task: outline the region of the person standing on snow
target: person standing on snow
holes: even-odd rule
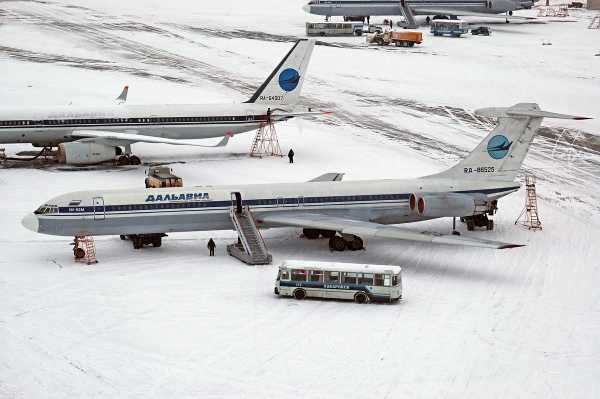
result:
[[[216,247],[216,245],[212,238],[210,238],[208,242],[207,247],[209,250],[209,256],[214,256],[214,252]]]
[[[288,153],[289,162],[290,164],[294,163],[293,158],[295,154],[293,150],[294,149],[290,149],[290,151]]]

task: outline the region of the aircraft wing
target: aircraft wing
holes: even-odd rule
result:
[[[332,172],[334,173],[326,173],[312,179],[307,182],[321,182],[338,181],[342,181],[344,174],[345,173],[338,173]]]
[[[447,9],[423,8],[418,7],[416,10],[419,14],[424,15],[428,14],[431,15],[440,15],[461,16],[484,17],[488,18],[511,19],[536,20],[536,18],[532,17],[517,16],[513,15],[512,16],[508,16],[504,14],[492,14],[476,12],[469,11],[463,10],[451,10]]]
[[[519,244],[514,244],[462,236],[437,234],[429,232],[417,232],[396,227],[376,223],[336,217],[315,213],[283,212],[279,213],[269,213],[255,216],[261,222],[276,225],[338,231],[344,234],[349,234],[361,237],[379,237],[411,241],[463,246],[469,246],[496,249],[506,249],[524,246]]]
[[[311,116],[330,115],[333,113],[329,111],[311,111],[289,112],[282,112],[274,110],[270,117],[274,121],[281,121],[296,117]]]
[[[112,132],[97,130],[74,130],[70,136],[79,140],[80,141],[95,141],[118,146],[138,142],[155,143],[159,143],[175,145],[184,145],[202,147],[221,147],[227,145],[229,138],[234,135],[231,133],[227,133],[220,142],[215,145],[206,145],[200,144],[194,141],[173,139],[129,133]]]

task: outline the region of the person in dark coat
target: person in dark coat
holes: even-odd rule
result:
[[[289,153],[288,151],[289,164],[294,163],[293,158],[295,154],[293,150],[294,149],[290,149]]]
[[[216,245],[212,238],[210,238],[208,242],[207,246],[209,250],[209,256],[214,256],[214,251],[216,247]]]

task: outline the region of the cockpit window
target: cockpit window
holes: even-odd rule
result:
[[[38,215],[49,214],[58,213],[58,206],[54,205],[45,204],[41,206],[33,213]]]

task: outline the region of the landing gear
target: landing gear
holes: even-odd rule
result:
[[[124,235],[120,235],[121,240],[125,240],[129,239],[132,243],[134,249],[139,249],[143,248],[143,246],[147,245],[151,245],[157,248],[162,245],[162,237],[166,237],[167,235],[163,233],[158,234],[150,234],[130,235],[126,236]]]
[[[330,250],[334,251],[338,251],[340,252],[345,250],[346,248],[346,242],[342,237],[338,236],[335,236],[329,239],[329,246]]]
[[[461,234],[456,229],[456,217],[453,217],[453,224],[452,235],[460,236]]]
[[[347,249],[353,251],[364,249],[364,243],[362,239],[357,236],[352,236],[342,237],[337,235],[329,238],[329,247],[331,251],[343,251]]]
[[[490,231],[494,229],[494,223],[492,219],[489,219],[487,214],[479,214],[474,216],[462,217],[460,221],[467,224],[467,230],[471,231],[475,230],[475,227],[481,228],[485,228],[485,229]]]
[[[140,165],[142,160],[138,157],[134,155],[125,154],[118,157],[117,161],[118,165]]]
[[[304,229],[303,230],[303,234],[305,238],[310,239],[317,239],[321,237],[326,238],[332,238],[337,233],[334,231],[306,228]]]

